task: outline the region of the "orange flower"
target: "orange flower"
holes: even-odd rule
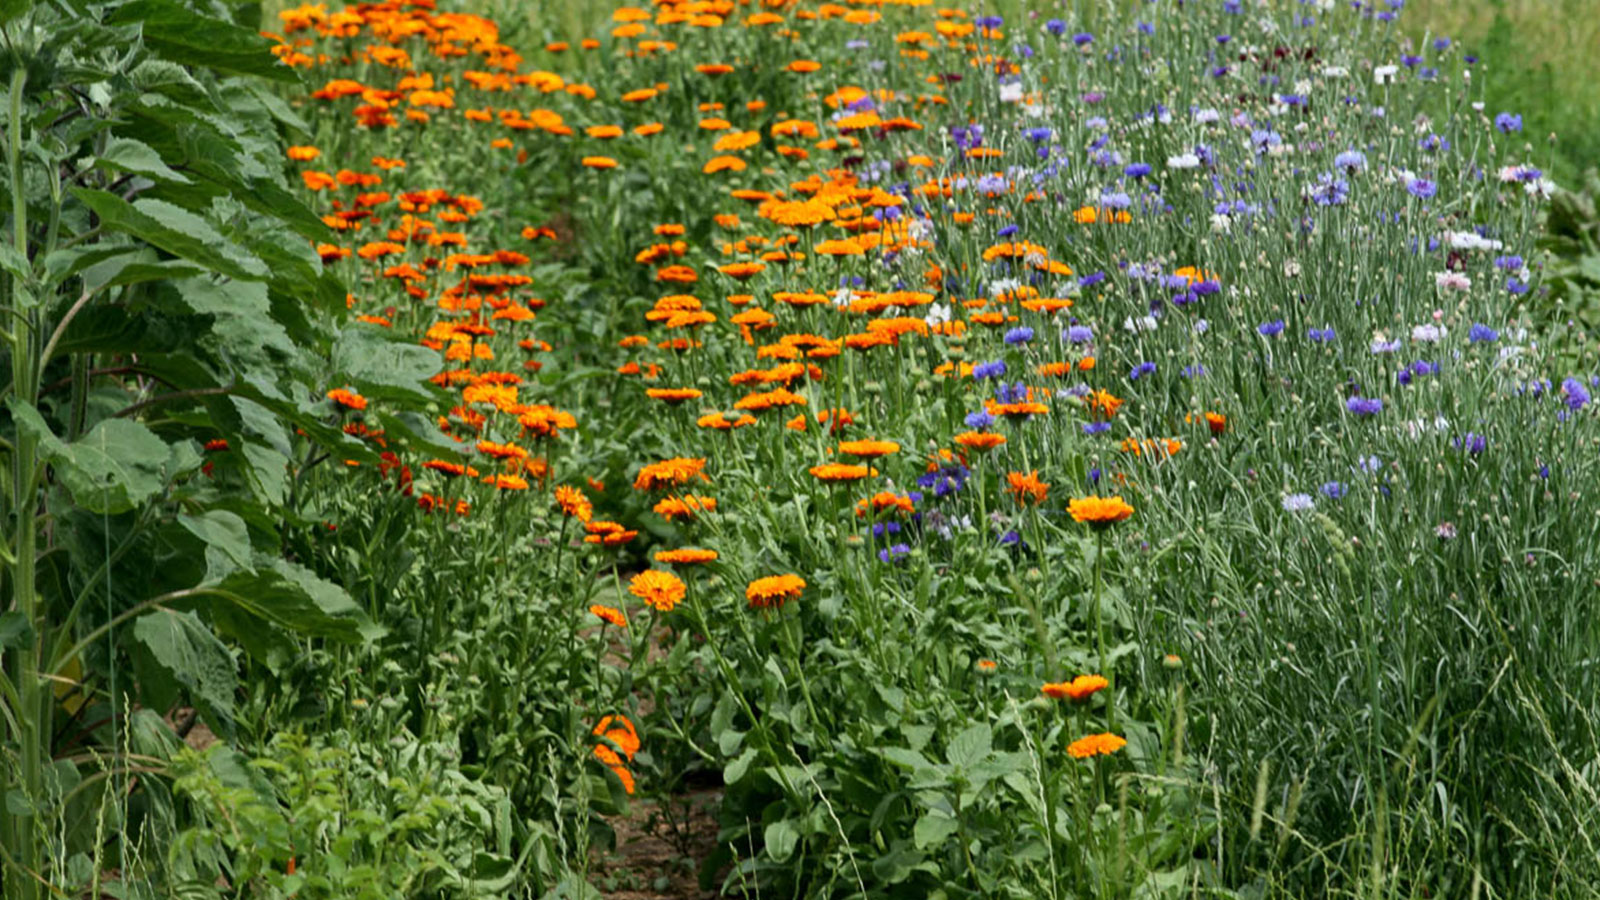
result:
[[[591,520],[593,512],[592,504],[579,489],[566,485],[555,488],[555,500],[564,516],[578,518],[582,523],[587,523]]]
[[[673,458],[644,466],[635,478],[634,485],[635,490],[650,490],[682,486],[697,478],[702,481],[710,481],[703,471],[706,464],[706,458]]]
[[[641,745],[636,729],[624,715],[605,716],[595,727],[593,734],[604,739],[595,745],[593,752],[595,756],[618,776],[626,792],[631,795],[635,789],[634,778],[622,761],[623,755],[631,762]]]
[[[630,580],[629,592],[660,612],[670,612],[686,595],[686,585],[674,575],[669,572],[651,569],[637,574]]]
[[[518,476],[505,474],[496,474],[480,479],[485,483],[491,483],[498,489],[510,491],[526,491],[529,487],[528,481]]]
[[[751,608],[763,608],[780,607],[789,600],[798,599],[807,585],[805,581],[796,575],[787,574],[759,578],[749,583],[746,592],[747,599]]]
[[[439,472],[449,477],[458,477],[464,475],[476,477],[480,474],[476,469],[462,464],[439,460],[431,460],[423,464],[423,468]]]
[[[1088,524],[1101,529],[1130,518],[1134,511],[1133,507],[1118,497],[1087,497],[1070,500],[1068,510],[1075,522]]]
[[[1007,439],[1004,435],[992,432],[968,431],[954,436],[951,440],[958,445],[968,449],[986,451],[1005,443]]]
[[[979,674],[993,674],[998,668],[996,661],[989,659],[979,659],[975,665],[976,669]]]
[[[342,407],[357,411],[366,409],[368,400],[357,393],[344,389],[334,389],[327,392],[327,397]]]
[[[1075,702],[1083,702],[1099,691],[1109,686],[1109,680],[1099,675],[1080,675],[1069,682],[1059,683],[1045,683],[1040,691],[1047,696],[1057,699],[1069,699]]]
[[[900,450],[900,445],[892,441],[870,440],[843,441],[839,446],[839,451],[846,454],[860,458],[870,459],[896,453]]]
[[[588,611],[605,623],[621,629],[627,629],[628,623],[625,614],[617,608],[601,605],[591,605]]]
[[[658,563],[685,565],[702,564],[714,561],[719,557],[715,550],[691,548],[676,549],[659,551],[654,554],[654,558]]]
[[[1227,424],[1227,419],[1224,415],[1213,412],[1208,412],[1204,414],[1204,418],[1209,429],[1213,435],[1220,435],[1226,430]]]
[[[731,415],[720,413],[709,413],[697,418],[697,426],[714,430],[725,431],[756,424],[758,420],[753,416],[746,414]]]
[[[321,154],[319,149],[313,146],[292,146],[287,148],[286,155],[290,160],[300,162],[308,162],[317,159]]]
[[[1009,472],[1006,477],[1008,484],[1006,490],[1014,495],[1019,505],[1026,505],[1030,503],[1034,505],[1044,502],[1047,497],[1050,485],[1040,481],[1037,476],[1037,471],[1033,470],[1026,474],[1018,472]]]
[[[684,388],[677,389],[653,388],[646,391],[647,396],[652,399],[660,400],[670,405],[677,405],[688,400],[696,399],[703,395],[701,390]]]
[[[652,508],[655,513],[670,521],[680,518],[693,520],[700,512],[716,511],[717,503],[716,498],[687,494],[680,497],[668,497],[655,504]]]
[[[1126,739],[1108,732],[1085,737],[1071,743],[1068,748],[1069,754],[1076,759],[1086,759],[1098,755],[1109,755],[1116,752],[1126,746]]]
[[[809,468],[809,473],[820,480],[827,482],[840,482],[860,480],[878,474],[877,470],[864,465],[855,465],[831,463]]]
[[[580,162],[583,167],[599,170],[617,168],[618,162],[614,159],[607,156],[584,156]]]
[[[620,524],[608,521],[593,521],[585,524],[585,529],[588,533],[584,539],[585,543],[611,547],[625,544],[637,536],[637,531],[624,529]]]

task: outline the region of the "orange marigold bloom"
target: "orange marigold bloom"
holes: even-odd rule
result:
[[[986,451],[1005,443],[1007,439],[1004,435],[993,432],[967,431],[954,436],[952,440],[958,445],[968,449]]]
[[[1108,732],[1085,737],[1071,743],[1068,748],[1069,754],[1076,759],[1086,759],[1098,755],[1109,755],[1116,752],[1126,746],[1126,739]]]
[[[1076,522],[1089,524],[1097,528],[1104,528],[1127,519],[1133,514],[1134,508],[1119,497],[1104,498],[1092,496],[1084,498],[1075,498],[1069,501],[1068,511]]]
[[[612,607],[598,604],[589,606],[589,612],[605,623],[621,629],[626,629],[628,625],[626,617],[622,610]]]
[[[584,543],[608,546],[617,546],[627,543],[637,536],[637,530],[628,530],[616,522],[604,521],[592,521],[584,525],[587,534],[584,539]]]
[[[1009,472],[1006,477],[1008,485],[1006,491],[1014,495],[1019,505],[1026,505],[1030,503],[1036,505],[1045,501],[1047,497],[1050,485],[1039,480],[1036,469],[1025,474],[1018,472]]]
[[[440,460],[431,460],[423,464],[423,468],[439,472],[449,477],[456,477],[463,476],[478,477],[479,471],[467,465]]]
[[[670,521],[680,518],[694,519],[699,512],[717,510],[716,498],[687,494],[680,497],[668,497],[656,503],[652,508],[655,513]]]
[[[710,481],[703,471],[707,461],[705,458],[673,458],[644,466],[635,478],[634,485],[635,490],[651,490],[681,486],[690,482],[697,478],[702,481]]]
[[[287,148],[286,155],[290,160],[300,162],[307,162],[317,159],[321,154],[320,150],[313,146],[292,146]]]
[[[476,446],[478,451],[494,458],[503,460],[508,459],[520,459],[525,458],[529,455],[527,450],[511,443],[499,444],[486,440],[480,440]]]
[[[581,165],[584,167],[594,169],[611,169],[617,167],[618,164],[616,160],[607,156],[586,156],[582,158]]]
[[[1223,434],[1227,426],[1227,419],[1225,415],[1213,412],[1208,412],[1203,415],[1207,425],[1212,434],[1217,435]]]
[[[718,268],[721,273],[742,282],[766,269],[765,263],[755,262],[731,263]]]
[[[1099,691],[1109,686],[1109,680],[1099,675],[1080,675],[1068,682],[1056,683],[1045,683],[1040,691],[1047,696],[1057,699],[1069,699],[1075,702],[1083,702]]]
[[[828,482],[841,482],[858,480],[877,475],[877,470],[864,465],[856,465],[832,463],[809,468],[809,473],[820,480]]]
[[[756,424],[758,420],[753,416],[746,414],[737,414],[709,413],[699,417],[696,423],[698,427],[721,431],[725,431]]]
[[[839,446],[840,452],[860,458],[870,459],[896,453],[901,449],[897,442],[877,440],[854,440],[842,442]]]
[[[718,554],[715,550],[692,548],[682,548],[658,551],[654,555],[654,559],[660,563],[686,565],[702,564],[714,561],[718,558]]]
[[[686,595],[686,585],[672,573],[660,570],[651,569],[637,574],[630,580],[629,592],[660,612],[670,612]]]
[[[670,405],[677,405],[686,401],[699,398],[703,392],[697,389],[687,388],[650,388],[645,392],[650,399],[660,400]]]
[[[526,480],[516,475],[500,474],[483,477],[483,483],[491,483],[498,489],[510,491],[523,491],[528,489],[529,485]]]
[[[571,486],[564,485],[556,487],[554,495],[556,503],[565,516],[578,518],[582,523],[589,523],[592,517],[593,509],[592,504],[580,490]]]
[[[367,399],[352,391],[345,389],[335,389],[329,391],[326,396],[340,406],[353,410],[365,410],[368,404]]]
[[[759,578],[749,583],[746,590],[746,596],[750,606],[754,608],[765,608],[780,607],[789,600],[798,599],[807,585],[803,579],[793,574],[786,574]]]

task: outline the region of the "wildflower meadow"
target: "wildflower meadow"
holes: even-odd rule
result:
[[[0,0],[6,210],[0,248],[4,545],[0,547],[0,888],[5,898],[600,898],[1586,898],[1600,896],[1600,344],[1600,185],[1557,184],[1554,143],[1487,98],[1494,78],[1466,42],[1410,28],[1403,0],[998,0],[945,9],[925,0],[659,0],[558,17],[548,6],[424,0],[288,6],[178,0]]]

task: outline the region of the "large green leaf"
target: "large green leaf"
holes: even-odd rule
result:
[[[208,68],[221,72],[255,75],[281,81],[297,81],[298,75],[270,54],[271,44],[256,33],[223,20],[198,14],[192,7],[164,0],[136,0],[113,9],[106,21],[112,25],[139,23],[146,46],[157,55],[180,64]]]
[[[235,661],[227,649],[194,613],[159,609],[135,620],[131,631],[152,665],[140,666],[143,681],[156,681],[163,675],[186,690],[211,725],[219,732],[231,736],[234,724],[234,695],[237,685]],[[170,685],[155,683],[143,685],[157,696],[170,694]]]
[[[97,190],[73,188],[71,193],[101,219],[102,227],[134,236],[174,255],[203,265],[219,273],[243,280],[262,280],[269,274],[267,267],[256,257],[231,242],[202,217],[161,200],[143,199],[131,203],[114,194]]]
[[[170,168],[157,152],[147,145],[139,141],[121,137],[111,137],[98,157],[97,164],[119,171],[132,173],[159,180],[166,180],[184,184],[190,183],[190,179]]]
[[[438,357],[434,352],[410,342],[403,341],[380,328],[359,323],[343,329],[333,347],[333,370],[357,385],[362,393],[370,397],[402,401],[426,402],[437,398],[429,380],[438,370]]]
[[[58,476],[79,506],[96,513],[114,514],[131,510],[162,490],[170,474],[169,463],[173,456],[173,449],[142,424],[125,419],[104,419],[79,440],[68,444],[56,437],[35,408],[11,399],[8,404],[19,428],[38,439],[42,456],[53,465]]]

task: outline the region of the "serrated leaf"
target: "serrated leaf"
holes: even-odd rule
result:
[[[990,727],[987,723],[979,722],[963,730],[952,738],[947,749],[947,758],[951,765],[969,769],[988,756],[992,745],[992,735]]]
[[[138,23],[144,43],[155,54],[179,64],[208,68],[221,72],[254,75],[281,81],[297,81],[299,76],[270,54],[271,44],[256,33],[221,19],[201,15],[192,7],[164,0],[136,0],[113,8],[105,22],[112,25]]]
[[[141,423],[119,418],[103,420],[76,442],[67,445],[54,435],[35,409],[12,399],[8,404],[19,427],[39,439],[41,455],[50,462],[78,505],[92,512],[112,514],[129,511],[163,489],[167,479],[171,448]]]
[[[219,273],[243,280],[262,280],[270,273],[261,261],[231,242],[202,217],[165,201],[145,198],[131,203],[114,194],[97,190],[73,188],[71,193],[100,218],[102,227],[133,236],[176,256],[201,264]]]
[[[98,157],[97,163],[118,171],[133,173],[154,179],[186,184],[191,183],[189,178],[171,169],[156,151],[143,142],[127,138],[114,136],[110,138]]]
[[[959,830],[959,824],[956,819],[940,813],[928,812],[918,819],[913,830],[913,841],[916,848],[922,850],[938,846]]]
[[[434,399],[429,380],[438,370],[438,355],[424,347],[392,337],[381,330],[358,325],[342,330],[333,347],[333,369],[358,387],[361,393],[369,397],[401,401],[429,401]]]
[[[223,554],[240,568],[250,569],[252,553],[248,531],[244,520],[234,513],[224,510],[212,510],[196,515],[181,514],[176,518],[181,526]]]

